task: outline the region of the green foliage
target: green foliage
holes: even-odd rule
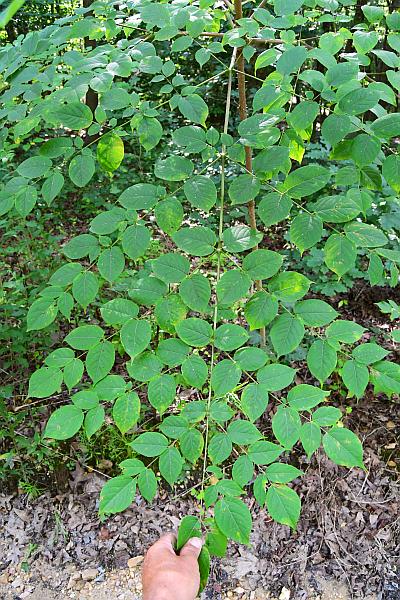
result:
[[[66,441],[79,433],[87,442],[110,426],[119,435],[128,456],[120,462],[121,474],[111,478],[101,492],[99,512],[102,517],[127,509],[138,492],[150,503],[162,483],[173,488],[192,467],[203,474],[197,498],[214,515],[200,524],[196,517],[184,518],[178,536],[178,551],[189,537],[207,530],[206,543],[200,556],[201,588],[206,584],[211,555],[223,556],[228,538],[248,545],[253,521],[244,497],[251,489],[257,502],[278,522],[296,529],[302,503],[291,483],[303,473],[290,463],[290,452],[297,445],[309,458],[321,447],[337,465],[364,468],[361,443],[343,424],[344,414],[330,402],[331,378],[351,396],[362,397],[369,383],[389,396],[400,391],[399,368],[378,344],[362,341],[366,328],[345,319],[328,303],[315,297],[318,268],[296,269],[279,243],[269,247],[271,226],[279,225],[292,252],[311,262],[319,251],[320,263],[338,285],[358,267],[372,285],[398,284],[398,209],[381,215],[375,207],[398,192],[399,161],[391,146],[400,132],[399,114],[390,110],[395,104],[396,70],[385,84],[364,78],[364,67],[376,58],[397,69],[397,54],[376,48],[382,43],[380,21],[396,31],[395,18],[365,6],[365,22],[345,29],[345,4],[305,7],[301,1],[276,0],[270,9],[247,10],[243,21],[204,2],[183,6],[168,2],[117,8],[103,1],[95,2],[89,15],[80,12],[45,28],[39,35],[33,31],[0,50],[0,70],[7,87],[2,96],[4,184],[0,193],[0,211],[7,220],[31,222],[37,212],[71,190],[81,199],[101,181],[102,211],[61,248],[68,261],[52,273],[47,285],[31,301],[26,320],[27,331],[43,331],[63,319],[72,323],[61,344],[30,377],[28,396],[44,399],[67,388],[72,400],[51,413],[43,438]],[[247,60],[245,70],[259,85],[253,99],[253,113],[236,121],[229,111],[237,52]],[[296,383],[292,357],[306,359],[312,383]],[[213,99],[218,87],[227,89],[225,123],[221,127]],[[329,21],[341,23],[341,28],[304,41],[301,31],[310,26],[316,31]],[[326,147],[316,159],[311,139],[320,132]],[[193,50],[197,73],[186,74],[183,64]],[[263,416],[272,401],[271,435],[267,436]],[[74,49],[86,37],[97,43],[92,46]],[[275,37],[276,47],[264,49],[265,37]],[[135,169],[125,166],[129,154],[135,155]],[[209,31],[221,36],[220,41],[210,42]],[[131,27],[133,14],[140,28]],[[95,108],[88,98],[95,93]]]

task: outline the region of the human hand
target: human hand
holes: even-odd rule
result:
[[[143,590],[143,600],[194,600],[198,593],[200,582],[200,574],[197,560],[201,550],[202,542],[200,538],[191,538],[180,551],[179,556],[174,551],[175,538],[174,534],[165,534],[156,543],[152,545],[145,556],[142,574]]]

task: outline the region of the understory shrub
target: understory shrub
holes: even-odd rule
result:
[[[213,2],[126,2],[122,5],[99,1],[39,31],[22,36],[1,50],[3,145],[8,171],[0,197],[0,213],[10,219],[29,219],[36,206],[57,202],[66,184],[82,191],[100,172],[104,210],[61,248],[67,262],[55,271],[28,310],[27,331],[46,330],[57,318],[72,324],[61,346],[46,355],[42,366],[30,377],[28,397],[43,400],[66,389],[70,400],[50,414],[42,439],[67,440],[77,435],[100,438],[105,425],[118,429],[124,441],[127,458],[120,463],[121,474],[108,480],[101,493],[99,511],[102,517],[127,509],[138,491],[150,503],[161,483],[172,487],[193,469],[200,518],[186,517],[179,532],[178,547],[191,535],[207,534],[201,558],[202,584],[206,581],[210,555],[224,555],[228,538],[247,545],[252,527],[251,513],[243,498],[250,492],[277,522],[296,528],[302,505],[291,482],[304,474],[293,462],[293,449],[298,443],[309,459],[320,447],[339,466],[364,468],[361,442],[344,424],[345,413],[330,400],[331,389],[362,399],[368,385],[389,396],[400,393],[400,369],[361,324],[343,318],[313,287],[323,265],[335,286],[354,269],[373,285],[398,284],[400,256],[397,233],[400,161],[395,148],[400,132],[400,114],[395,111],[399,89],[400,14],[377,6],[364,5],[361,22],[355,22],[352,0],[275,0],[258,7],[249,2],[215,8]],[[121,190],[119,173],[126,149],[137,156],[128,186]],[[309,267],[295,271],[287,253],[296,249]],[[213,106],[215,94],[225,94],[224,115]],[[195,67],[187,69],[187,53],[195,54]],[[368,73],[385,70],[383,81]]]

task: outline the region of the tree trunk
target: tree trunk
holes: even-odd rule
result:
[[[85,103],[91,110],[94,115],[96,109],[98,105],[98,93],[89,87],[85,99]],[[90,39],[86,37],[83,42],[86,49],[90,51],[92,49],[96,48],[96,41]],[[86,145],[97,139],[98,135],[86,135],[84,141]],[[89,8],[92,4],[94,0],[83,0],[83,8]],[[92,16],[92,11],[87,12],[85,16]]]
[[[247,118],[246,80],[245,69],[245,63],[242,51],[240,49],[237,61],[238,71],[239,112],[241,122]],[[255,207],[255,203],[253,199],[247,203],[249,218],[249,222],[250,226],[253,230],[257,230]],[[252,174],[252,151],[249,146],[245,146],[245,165],[248,173]],[[243,17],[242,6],[242,0],[235,0],[235,20],[237,21]],[[260,331],[261,341],[261,345],[265,347],[266,339],[265,328],[261,328]],[[257,290],[262,290],[262,281],[257,281],[255,282]]]

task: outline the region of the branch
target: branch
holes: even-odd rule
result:
[[[237,76],[238,76],[239,108],[239,114],[241,122],[247,118],[246,80],[245,77],[245,64],[242,51],[241,49],[237,60],[238,66]],[[254,200],[250,200],[247,205],[249,214],[249,220],[250,226],[253,230],[257,229],[255,209],[255,204]],[[249,146],[245,146],[245,160],[246,170],[250,173],[252,173],[252,151]],[[242,9],[242,0],[235,0],[235,20],[237,21],[242,18],[243,14]],[[262,340],[262,346],[265,346],[265,328],[261,328],[260,333]],[[262,282],[259,280],[255,281],[257,290],[262,290]]]

